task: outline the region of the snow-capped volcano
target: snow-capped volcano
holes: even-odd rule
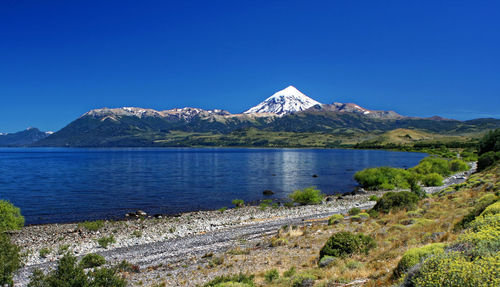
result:
[[[279,91],[258,105],[244,112],[245,114],[262,113],[271,113],[279,115],[282,115],[305,110],[316,105],[322,105],[322,104],[310,98],[292,86],[290,86],[280,91]]]

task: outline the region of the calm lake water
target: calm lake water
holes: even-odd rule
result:
[[[199,148],[129,149],[124,148],[106,149],[34,148],[2,148],[0,152],[0,199],[9,200],[21,209],[27,224],[66,222],[107,218],[122,218],[125,213],[141,209],[151,214],[160,213],[168,214],[205,209],[216,209],[226,206],[230,207],[232,199],[238,198],[247,201],[254,201],[266,198],[285,198],[294,190],[310,186],[316,186],[327,194],[352,191],[356,185],[353,176],[356,171],[369,167],[379,166],[410,167],[417,164],[426,154],[368,150],[280,149]],[[266,189],[274,191],[274,195],[267,197],[261,193]]]

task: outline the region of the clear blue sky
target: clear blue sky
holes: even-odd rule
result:
[[[152,1],[2,0],[0,7],[0,132],[13,132],[32,126],[45,130],[58,130],[90,109],[106,107],[136,106],[161,110],[179,107],[221,108],[237,114],[255,105],[278,90],[291,84],[320,103],[353,102],[370,109],[394,110],[404,115],[419,116],[437,115],[459,119],[500,116],[500,1],[353,1]]]

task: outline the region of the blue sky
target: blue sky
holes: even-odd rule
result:
[[[498,1],[193,1],[55,1],[22,1],[6,0],[0,2],[0,132],[13,132],[32,126],[45,130],[58,130],[90,109],[106,107],[136,106],[161,110],[179,107],[221,108],[237,114],[256,104],[290,84],[321,103],[353,102],[370,109],[394,110],[401,114],[415,116],[440,116],[459,119],[483,117],[500,117],[500,26]]]

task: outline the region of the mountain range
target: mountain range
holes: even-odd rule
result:
[[[13,147],[28,146],[42,139],[43,139],[52,134],[52,132],[43,132],[35,128],[30,128],[26,129],[26,130],[14,133],[4,133],[0,134],[0,146],[5,147]]]
[[[307,96],[292,86],[277,92],[256,106],[240,114],[232,114],[222,109],[206,110],[188,107],[161,111],[136,107],[106,108],[91,110],[58,131],[34,142],[25,143],[21,145],[74,147],[157,146],[330,146],[349,141],[354,142],[397,129],[406,129],[450,135],[461,135],[480,132],[500,127],[500,119],[481,119],[462,121],[433,117],[429,118],[407,117],[392,111],[369,110],[352,103],[341,103],[323,104]]]

